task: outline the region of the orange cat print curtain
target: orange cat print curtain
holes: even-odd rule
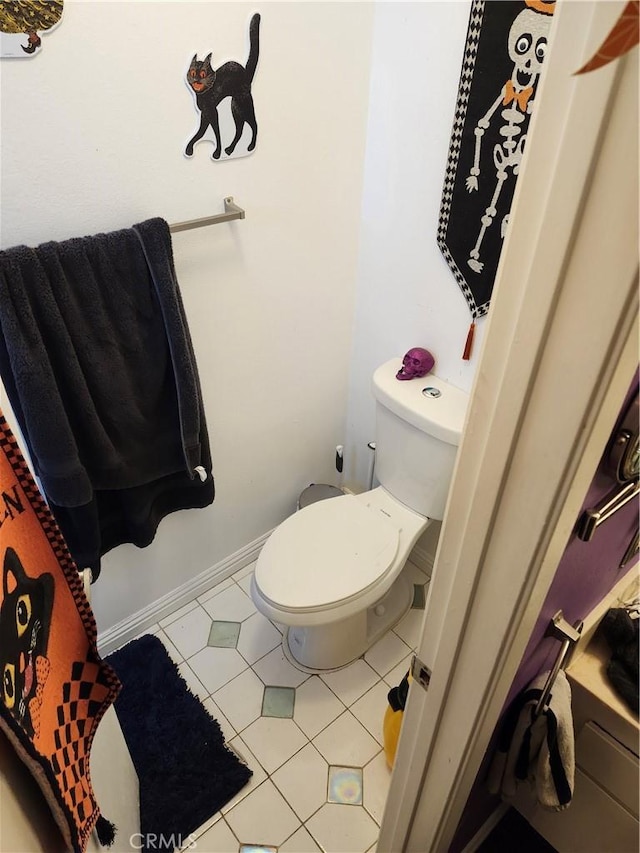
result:
[[[89,767],[90,750],[98,723],[121,687],[113,670],[99,658],[96,642],[96,626],[77,568],[2,413],[0,412],[0,670],[3,682],[0,697],[0,727],[38,782],[69,848],[82,853],[94,827],[103,841],[112,841],[113,829],[101,816],[92,790]]]

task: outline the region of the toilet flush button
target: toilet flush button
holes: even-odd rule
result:
[[[430,386],[428,386],[422,389],[422,394],[429,397],[436,398],[440,397],[442,392],[437,388]]]

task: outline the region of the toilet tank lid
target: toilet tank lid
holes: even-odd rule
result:
[[[402,359],[394,358],[379,367],[375,372],[373,378],[373,392],[378,402],[395,414],[415,427],[441,441],[455,445],[459,444],[464,425],[469,397],[467,393],[431,373],[421,378],[401,381],[395,378],[402,364]],[[436,389],[436,395],[424,394],[424,389]]]

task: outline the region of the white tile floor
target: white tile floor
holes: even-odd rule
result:
[[[254,772],[249,784],[197,832],[197,853],[258,853],[264,851],[283,853],[366,853],[375,849],[390,778],[382,746],[382,724],[389,688],[397,685],[406,673],[425,610],[413,608],[398,625],[352,665],[335,672],[312,676],[293,667],[283,655],[281,629],[257,612],[248,592],[253,564],[211,589],[145,632],[159,636],[190,687],[221,726],[227,742]],[[429,578],[411,564],[406,565],[414,584],[425,589]],[[266,692],[265,687],[288,688]],[[418,608],[424,599],[416,595]]]

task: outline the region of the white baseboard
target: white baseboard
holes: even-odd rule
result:
[[[271,531],[268,532],[190,580],[98,635],[98,642],[99,653],[104,657],[131,640],[153,625],[232,575],[254,562]]]
[[[472,838],[463,849],[461,853],[474,853],[478,848],[486,839],[504,816],[509,809],[508,805],[504,803],[500,803],[497,808],[493,811]]]
[[[106,656],[173,612],[243,568],[255,561],[264,543],[272,531],[269,531],[218,563],[115,625],[100,633],[98,639],[98,646],[101,656]],[[410,555],[410,561],[431,578],[435,554],[417,544]]]
[[[409,558],[410,562],[414,564],[430,578],[431,578],[434,564],[434,559],[435,555],[433,553],[419,545],[415,545]]]

